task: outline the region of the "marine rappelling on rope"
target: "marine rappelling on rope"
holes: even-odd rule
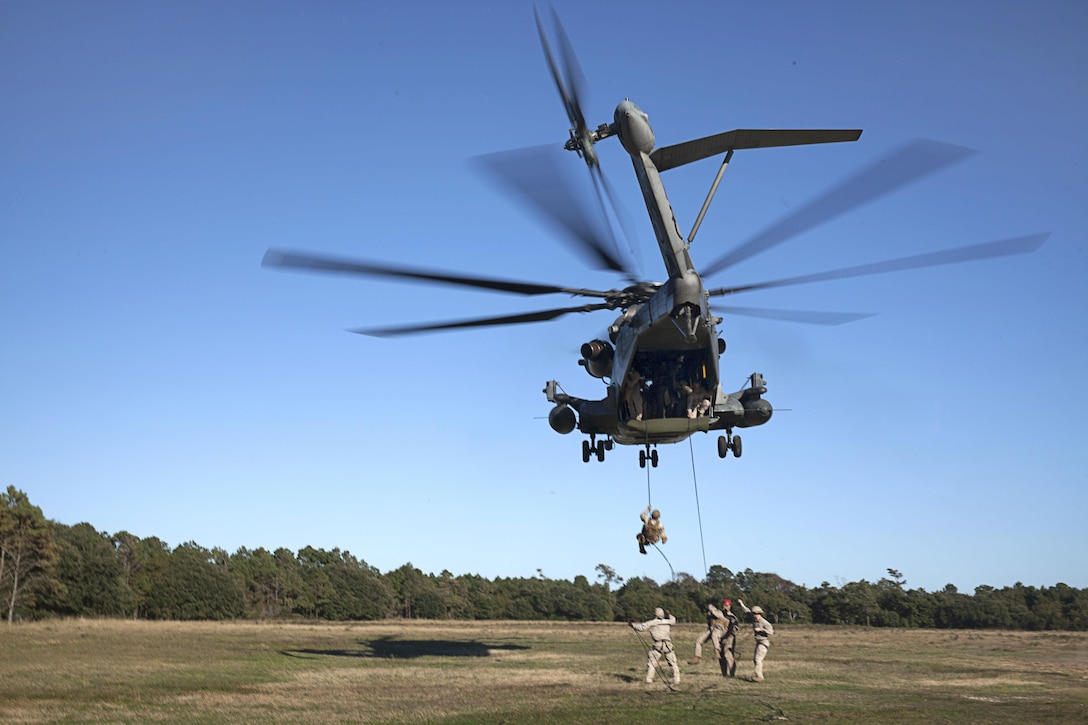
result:
[[[660,511],[648,505],[646,509],[640,515],[643,525],[641,530],[636,539],[639,545],[639,552],[645,556],[646,552],[645,546],[649,544],[656,544],[659,540],[662,544],[667,543],[668,538],[665,532],[663,524],[660,519]]]
[[[660,510],[653,507],[650,474],[650,469],[646,468],[647,482],[647,507],[640,515],[643,525],[642,529],[636,537],[641,554],[647,554],[646,545],[653,545],[663,557],[669,566],[672,578],[675,578],[675,571],[657,542],[664,544],[668,541],[661,517]],[[694,489],[701,548],[703,560],[704,577],[708,571],[706,561],[705,544],[701,519],[701,509],[700,505],[693,447],[689,442],[691,453],[692,476]]]

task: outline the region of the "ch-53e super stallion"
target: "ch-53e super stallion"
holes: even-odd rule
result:
[[[719,457],[742,456],[742,442],[733,430],[765,424],[773,415],[763,374],[751,373],[740,391],[723,390],[719,361],[727,346],[717,330],[724,314],[750,315],[821,324],[842,324],[868,315],[709,306],[711,298],[762,289],[947,264],[1035,251],[1049,235],[1037,234],[818,273],[750,284],[707,287],[704,280],[845,212],[958,161],[971,153],[968,149],[932,141],[916,141],[854,176],[697,270],[688,251],[734,152],[745,149],[858,141],[862,130],[741,129],[658,148],[647,114],[628,98],[617,104],[610,123],[589,128],[582,110],[583,77],[567,36],[553,10],[552,23],[559,54],[554,53],[539,11],[535,17],[546,60],[571,125],[564,147],[581,157],[590,171],[600,217],[608,220],[608,204],[615,210],[615,196],[602,173],[594,144],[615,136],[630,157],[665,269],[664,281],[638,280],[609,229],[587,218],[584,208],[555,193],[558,181],[533,175],[534,155],[508,151],[481,160],[559,226],[596,265],[625,275],[626,287],[598,290],[466,275],[272,249],[265,254],[264,265],[316,271],[390,277],[525,295],[564,294],[598,301],[534,312],[405,326],[353,330],[364,334],[387,336],[547,321],[572,313],[614,310],[620,313],[607,329],[607,339],[593,339],[581,345],[579,365],[591,376],[605,382],[604,398],[592,399],[565,394],[555,380],[546,382],[544,392],[550,405],[549,424],[558,433],[582,432],[582,461],[602,460],[614,444],[640,446],[639,466],[658,466],[657,445],[682,441],[696,432],[720,431],[716,446]],[[680,231],[660,175],[671,169],[719,155],[723,159],[690,234],[685,238]]]

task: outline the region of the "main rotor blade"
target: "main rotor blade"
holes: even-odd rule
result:
[[[596,297],[608,297],[612,292],[570,288],[546,284],[540,284],[492,278],[458,275],[396,266],[380,265],[356,260],[269,249],[262,260],[263,266],[357,275],[401,278],[459,286],[464,286],[525,295],[537,295],[557,293]]]
[[[922,139],[909,143],[888,157],[860,171],[719,258],[701,272],[707,277],[758,254],[846,212],[863,205],[965,158],[976,152],[970,149],[941,142]]]
[[[783,310],[773,309],[725,306],[721,307],[715,306],[714,310],[728,314],[811,324],[827,325],[831,326],[845,324],[874,316],[874,313],[847,313],[812,311]]]
[[[1031,253],[1038,249],[1049,236],[1048,232],[928,253],[874,263],[770,281],[711,290],[708,294],[712,296],[732,294],[748,291],[860,276],[873,275],[926,267],[946,265],[1003,256]]]
[[[457,329],[548,321],[570,313],[581,312],[589,312],[611,308],[606,302],[572,307],[494,317],[384,328],[355,329],[349,330],[358,334],[380,337],[398,336]]]
[[[609,234],[601,226],[607,227],[607,218],[593,221],[584,203],[574,195],[569,182],[562,175],[554,161],[555,148],[551,146],[538,146],[478,156],[474,161],[500,183],[500,188],[514,190],[521,201],[564,234],[566,240],[573,243],[572,248],[594,266],[623,273],[630,279],[635,278],[629,267],[617,252]]]

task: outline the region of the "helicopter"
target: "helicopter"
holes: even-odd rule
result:
[[[509,151],[482,159],[485,165],[559,227],[596,266],[624,275],[628,284],[620,289],[600,290],[469,275],[269,248],[261,264],[269,267],[400,279],[525,295],[564,294],[598,301],[533,312],[403,326],[351,330],[358,333],[382,337],[548,321],[570,314],[611,310],[620,312],[603,336],[581,344],[579,364],[590,376],[605,383],[605,396],[596,400],[567,394],[555,379],[544,383],[549,425],[557,434],[582,433],[582,462],[601,461],[616,444],[638,446],[640,467],[658,467],[658,445],[680,442],[699,432],[718,431],[717,454],[722,458],[742,456],[742,439],[734,430],[767,424],[773,414],[763,374],[753,371],[738,391],[723,390],[719,364],[727,344],[717,330],[723,319],[716,312],[831,325],[854,321],[870,315],[710,306],[711,298],[770,288],[1028,253],[1040,247],[1049,235],[1037,234],[812,274],[750,284],[708,288],[702,281],[832,218],[966,158],[972,150],[927,139],[916,141],[860,172],[697,270],[689,249],[736,150],[859,141],[861,129],[739,129],[658,148],[648,115],[628,98],[616,105],[611,122],[589,128],[582,107],[584,79],[572,46],[554,9],[550,16],[559,54],[554,51],[539,9],[535,9],[536,25],[547,64],[571,125],[562,147],[580,157],[589,171],[600,219],[620,218],[615,195],[604,176],[594,145],[614,136],[630,158],[666,273],[665,281],[644,281],[632,272],[606,220],[604,232],[564,197],[556,197],[556,180],[532,177],[524,170],[538,168],[537,158]],[[721,155],[722,162],[688,237],[681,233],[660,175],[674,168]]]

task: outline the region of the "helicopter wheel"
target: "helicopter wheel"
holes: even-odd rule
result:
[[[740,435],[733,437],[732,443],[730,446],[731,449],[735,458],[741,457],[742,451],[742,443]]]
[[[591,451],[589,441],[583,439],[582,444],[582,457],[584,463],[588,463],[591,455]]]
[[[603,462],[605,458],[606,446],[606,441],[601,441],[597,442],[595,449],[596,457],[599,462]]]
[[[719,436],[717,444],[717,448],[719,457],[724,459],[728,455],[730,448],[730,444],[725,436]]]
[[[652,467],[656,468],[658,465],[658,453],[655,448],[650,455],[650,459]]]
[[[646,451],[640,449],[639,454],[639,462],[640,468],[645,468],[647,461]]]

